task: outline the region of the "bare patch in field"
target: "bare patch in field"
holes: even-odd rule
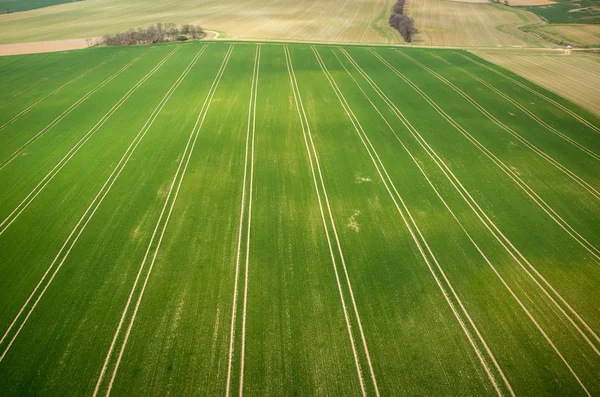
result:
[[[371,182],[371,179],[367,177],[362,177],[360,174],[356,174],[355,177],[355,183],[359,184],[362,183],[366,183]]]
[[[355,231],[355,232],[359,232],[360,230],[360,226],[356,219],[357,216],[360,215],[360,211],[356,211],[349,219],[347,225],[347,227]]]
[[[12,44],[6,44],[0,45],[0,56],[37,53],[52,52],[56,52],[68,50],[88,48],[88,42],[84,39],[69,39],[67,40],[60,40],[39,42],[35,42]]]

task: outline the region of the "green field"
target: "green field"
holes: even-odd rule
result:
[[[600,395],[600,118],[504,69],[463,51],[351,46],[217,42],[110,48],[0,58],[0,374],[0,395],[388,395]]]
[[[83,1],[81,0],[0,0],[0,12],[4,13],[9,11],[14,12],[30,10],[76,1]]]
[[[595,24],[600,23],[600,8],[596,0],[553,0],[555,4],[542,5],[538,6],[522,7],[542,17],[550,23],[572,23]]]

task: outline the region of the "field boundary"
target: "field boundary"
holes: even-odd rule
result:
[[[475,210],[471,207],[476,214],[489,231],[493,234],[511,256],[523,269],[536,284],[553,303],[584,338],[598,355],[598,350],[583,331],[550,294],[526,269],[517,256],[521,258],[527,265],[582,324],[587,331],[600,343],[600,339],[591,328],[542,275],[537,270],[512,243],[499,229],[483,210],[446,164],[418,132],[408,121],[404,122],[405,116],[389,100],[385,102],[409,130],[415,139],[426,152],[435,154],[435,159],[429,154],[460,194],[460,190],[452,181],[453,178],[460,187],[487,220],[493,228],[503,238],[500,238]],[[508,248],[506,244],[511,247],[514,253]],[[446,171],[453,177],[451,179],[446,172]],[[441,166],[436,159],[444,166]]]
[[[484,85],[491,90],[519,109],[547,130],[567,141],[595,159],[600,161],[600,156],[593,151],[564,134],[544,121],[524,106],[519,103],[510,96],[511,95],[506,94],[491,84],[473,74],[461,67],[436,54],[432,54],[430,55],[440,60],[474,79]]]
[[[598,200],[600,200],[600,193],[587,182],[572,171],[533,144],[528,140],[493,116],[488,110],[451,82],[428,67],[424,65],[407,54],[397,50],[395,51],[399,53],[421,68],[425,70],[459,94],[491,121],[498,126],[513,136],[534,152],[556,168],[561,171],[571,179],[582,187]],[[592,153],[592,157],[600,160],[600,156],[586,148],[586,154]]]
[[[545,294],[550,300],[579,332],[596,354],[600,355],[598,350],[588,337],[539,283],[506,246],[465,196],[463,190],[487,220],[512,247],[512,245],[489,218],[449,168],[431,147],[426,142],[403,114],[348,54],[342,50],[355,68],[371,86],[394,114],[439,168],[482,223],[530,278]],[[418,162],[399,137],[394,130],[340,60],[343,67],[352,78],[363,94],[376,109],[379,114],[416,165],[435,192],[481,255],[536,327],[587,393],[587,390],[567,361],[541,326],[513,291],[475,242],[430,180]],[[530,268],[534,267],[530,264],[525,260]],[[456,183],[462,188],[459,188]]]
[[[540,98],[562,110],[587,127],[600,134],[600,127],[596,126],[573,111],[563,105],[530,87],[503,73],[503,72],[483,63],[461,53],[456,53],[464,58],[495,73],[516,85],[532,93]],[[532,84],[539,87],[539,85],[530,81],[525,79]],[[579,106],[575,104],[578,108],[583,109]],[[587,110],[586,110],[589,114],[593,114]]]

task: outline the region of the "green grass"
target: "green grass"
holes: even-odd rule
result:
[[[123,48],[94,48],[72,53],[0,58],[0,126],[0,237],[0,336],[8,331],[0,347],[0,395],[85,395],[99,386],[99,395],[191,395],[237,394],[242,382],[245,395],[360,395],[362,386],[367,395],[459,395],[520,395],[579,395],[600,393],[597,335],[600,331],[599,212],[595,190],[599,190],[598,160],[581,149],[600,153],[600,119],[548,91],[463,51],[267,44],[260,45],[260,61],[255,43],[193,43]],[[97,68],[57,92],[53,91],[92,68]],[[53,128],[44,127],[66,112]]]
[[[596,0],[554,0],[555,4],[544,5],[538,6],[522,7],[538,15],[551,23],[582,23],[593,24],[600,23],[600,9]]]

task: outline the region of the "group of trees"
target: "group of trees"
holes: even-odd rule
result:
[[[137,30],[131,29],[124,33],[120,33],[113,35],[105,35],[98,44],[110,46],[126,45],[145,44],[173,41],[185,41],[185,40],[202,38],[206,35],[202,28],[196,25],[185,24],[178,27],[175,23],[158,23],[155,25],[150,25],[147,29],[139,28]]]
[[[489,0],[493,3],[504,4],[505,6],[509,6],[510,5],[508,0]]]
[[[392,12],[389,18],[389,22],[390,26],[396,29],[402,36],[406,42],[411,42],[414,35],[418,32],[416,27],[414,25],[414,20],[411,18],[403,14],[405,2],[407,0],[397,0],[393,7]]]

